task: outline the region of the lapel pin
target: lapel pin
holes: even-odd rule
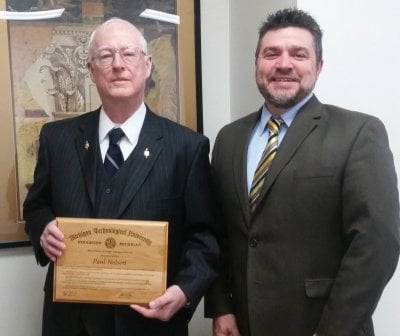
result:
[[[145,159],[148,159],[150,155],[150,152],[148,148],[147,147],[144,151],[144,155]]]
[[[89,142],[86,140],[84,147],[87,152],[90,146]]]

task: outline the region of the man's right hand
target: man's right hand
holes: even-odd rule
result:
[[[235,316],[232,314],[225,314],[227,315],[222,315],[217,317],[213,319],[213,336],[240,336],[239,330],[238,330]]]
[[[40,244],[43,249],[45,253],[51,261],[55,261],[57,257],[61,256],[65,248],[64,237],[63,233],[59,229],[56,224],[56,219],[47,224],[40,238]]]

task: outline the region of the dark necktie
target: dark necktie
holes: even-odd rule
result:
[[[269,132],[269,136],[268,141],[266,147],[263,152],[262,156],[257,166],[253,179],[252,184],[249,195],[249,199],[251,211],[254,212],[255,208],[256,208],[258,199],[260,195],[262,186],[263,186],[265,180],[265,176],[275,156],[278,145],[278,135],[281,124],[285,122],[281,119],[270,118],[267,124]]]
[[[104,167],[106,172],[109,176],[113,176],[117,172],[124,161],[122,153],[118,143],[124,135],[124,133],[121,128],[114,128],[108,133],[109,139],[109,145],[104,161]]]

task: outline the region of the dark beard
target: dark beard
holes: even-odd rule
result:
[[[268,103],[277,108],[284,109],[288,109],[296,105],[297,104],[308,95],[311,91],[306,91],[302,89],[300,89],[295,95],[291,97],[281,96],[272,96],[268,91],[262,92],[260,91],[263,95],[267,103]]]
[[[313,87],[308,90],[304,90],[304,88],[300,88],[298,92],[293,96],[292,97],[280,96],[274,96],[270,94],[270,92],[263,87],[258,86],[258,88],[261,94],[264,98],[267,104],[269,104],[277,108],[282,109],[289,109],[297,104],[308,95],[312,92],[313,88]]]

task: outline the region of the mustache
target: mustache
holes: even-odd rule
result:
[[[271,75],[271,79],[274,80],[278,80],[295,81],[299,81],[299,77],[292,73],[285,73],[281,71],[277,71]]]

